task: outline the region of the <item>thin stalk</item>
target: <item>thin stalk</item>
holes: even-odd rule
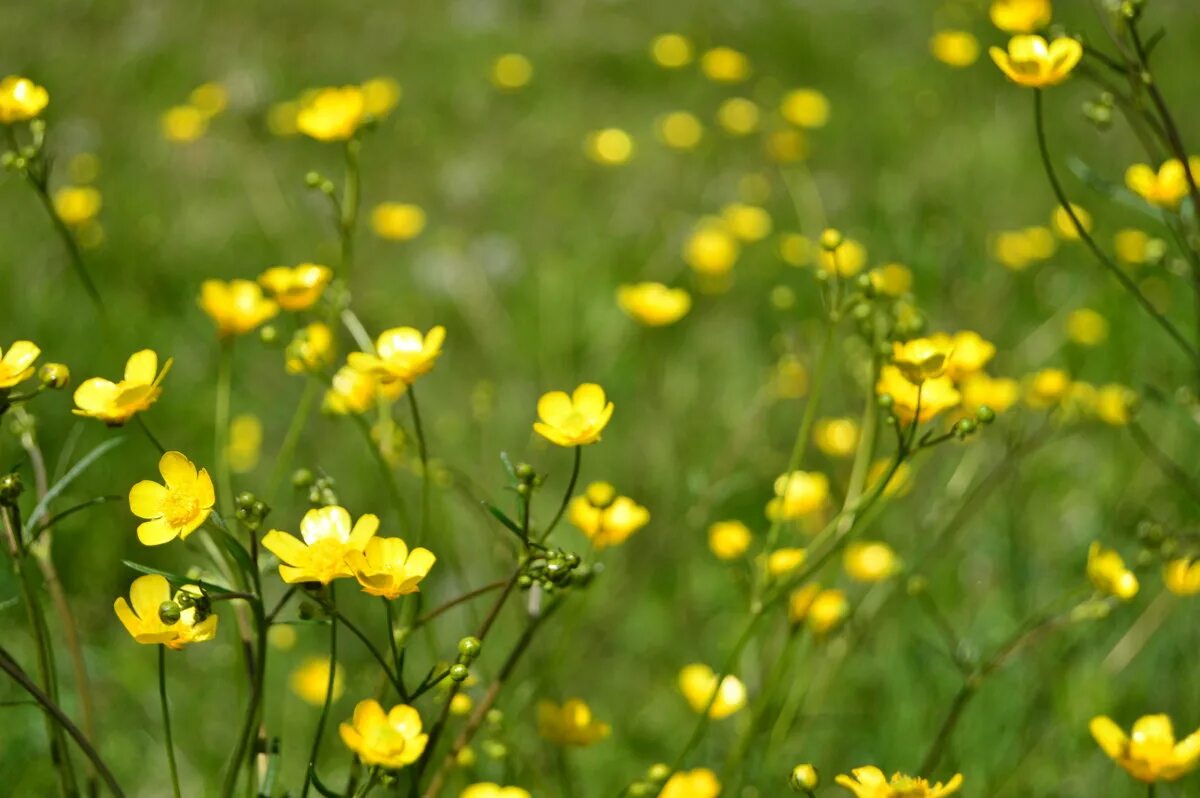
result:
[[[138,413],[134,417],[137,424],[152,445],[160,454],[164,454],[167,450],[163,444],[159,440],[150,429],[148,425],[145,421],[142,414]]]
[[[337,664],[337,622],[330,621],[330,636],[328,674],[325,697],[317,725],[315,729],[301,794],[301,798],[306,798],[312,783],[312,776],[319,753],[324,730],[331,708]],[[335,583],[331,582],[329,586],[329,605],[336,610],[336,600]]]
[[[275,460],[270,476],[266,493],[266,501],[270,504],[275,498],[284,474],[289,466],[301,434],[304,428],[319,385],[316,379],[308,378],[299,402],[294,412]]]
[[[345,166],[344,181],[340,209],[339,229],[341,249],[341,268],[343,280],[347,278],[353,266],[354,254],[354,236],[357,220],[360,195],[360,174],[359,155],[361,144],[357,138],[351,138],[346,141],[344,152]]]
[[[159,695],[164,727],[165,745],[173,794],[177,798],[181,798],[181,793],[174,747],[167,691],[165,654],[166,646],[159,644],[158,649],[158,679]]]
[[[222,513],[225,517],[232,518],[234,514],[233,505],[232,480],[228,455],[228,443],[232,380],[233,338],[221,339],[220,346],[214,415],[214,455],[219,497]]]
[[[422,541],[426,540],[430,518],[430,499],[431,485],[429,469],[427,444],[415,392],[415,384],[410,384],[406,392],[413,420],[415,435],[417,440],[419,459],[421,466],[422,494],[421,498],[422,504],[418,539]]]
[[[508,580],[498,580],[452,599],[416,619],[412,626],[414,630],[431,621],[452,608],[487,593],[504,587],[508,584]]]
[[[385,609],[385,629],[397,682],[403,687],[402,658],[395,636],[395,624],[392,601],[385,597],[380,597]],[[403,690],[400,694],[402,699],[409,699]]]
[[[256,630],[256,646],[259,660],[254,662],[254,653],[248,644],[244,645],[251,679],[251,696],[246,708],[246,712],[233,754],[225,778],[221,795],[225,798],[231,798],[236,788],[237,778],[243,764],[252,765],[253,757],[251,742],[260,716],[265,680],[268,624],[265,617],[261,597],[251,596],[248,600],[253,611]]]
[[[394,472],[371,435],[370,427],[365,418],[360,415],[351,413],[350,416],[361,432],[371,452],[384,481],[389,490],[394,507],[404,527],[409,527],[407,507],[395,478]]]
[[[573,463],[571,475],[561,503],[555,515],[540,538],[542,542],[546,541],[563,516],[573,495],[581,469],[582,451],[582,446],[575,446]]]

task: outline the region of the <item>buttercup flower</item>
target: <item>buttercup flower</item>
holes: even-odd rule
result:
[[[940,781],[931,786],[927,780],[906,775],[902,773],[895,773],[889,781],[879,768],[872,766],[866,766],[852,770],[853,777],[842,774],[835,778],[836,783],[854,793],[857,798],[941,798],[957,792],[963,782],[962,774],[957,774],[944,785]]]
[[[1126,567],[1122,557],[1114,550],[1106,549],[1097,541],[1091,544],[1088,554],[1087,573],[1089,579],[1097,590],[1105,594],[1114,596],[1124,601],[1132,599],[1138,593],[1139,585],[1136,575]]]
[[[799,88],[788,92],[782,99],[779,111],[782,117],[791,124],[804,128],[820,128],[827,124],[830,113],[830,104],[826,96],[818,90],[809,88]]]
[[[210,516],[215,500],[213,482],[205,469],[199,469],[179,451],[168,451],[161,456],[158,468],[166,484],[145,480],[135,483],[129,494],[129,506],[134,515],[147,520],[137,528],[139,541],[148,546],[164,544],[176,538],[185,539]]]
[[[1022,34],[1011,37],[1006,51],[998,47],[990,47],[989,53],[994,61],[1010,80],[1025,87],[1042,88],[1056,85],[1066,80],[1082,56],[1083,48],[1077,40],[1070,38],[1058,38],[1048,44],[1042,36]]]
[[[687,314],[691,306],[691,297],[686,290],[679,288],[671,288],[659,282],[644,282],[635,284],[619,286],[617,293],[617,301],[622,310],[633,319],[647,326],[664,326],[674,323]]]
[[[729,47],[719,46],[706,51],[702,56],[700,62],[701,70],[707,78],[715,82],[724,83],[735,83],[743,81],[750,75],[751,67],[748,58],[742,53]]]
[[[616,495],[609,483],[592,483],[585,494],[573,497],[568,506],[567,516],[569,521],[587,535],[594,548],[598,551],[613,545],[618,545],[649,522],[650,512],[628,497]]]
[[[34,365],[41,352],[40,348],[32,342],[27,340],[16,340],[6,351],[0,348],[0,391],[11,388],[34,375]]]
[[[893,343],[893,362],[907,380],[915,385],[920,385],[928,379],[934,378],[942,375],[946,368],[947,361],[951,354],[950,343],[943,335],[939,337],[919,338],[902,343],[898,342]]]
[[[610,420],[614,407],[613,403],[607,400],[604,390],[597,384],[586,383],[577,387],[570,396],[561,391],[548,392],[538,400],[537,411],[540,420],[532,424],[535,431],[554,444],[567,447],[591,444],[600,440],[600,434]]]
[[[332,270],[326,266],[310,263],[303,263],[293,267],[279,266],[269,268],[258,278],[258,282],[270,292],[279,306],[285,310],[292,311],[306,310],[316,303],[333,276]]]
[[[935,33],[930,42],[930,51],[940,61],[952,67],[961,68],[969,66],[977,60],[979,53],[979,43],[975,36],[968,31],[956,30],[942,30]]]
[[[1087,308],[1079,308],[1069,313],[1065,325],[1067,336],[1072,342],[1085,346],[1095,346],[1103,342],[1108,337],[1109,325],[1104,316],[1094,310]]]
[[[716,276],[727,274],[739,258],[740,247],[735,237],[731,234],[723,220],[707,219],[701,221],[695,228],[685,243],[683,255],[685,262],[698,274]]]
[[[657,120],[656,127],[659,138],[669,147],[679,150],[691,150],[699,144],[704,135],[704,127],[700,120],[692,113],[685,111],[674,111],[663,115]]]
[[[1114,383],[1105,385],[1096,390],[1094,398],[1094,412],[1101,421],[1112,426],[1124,426],[1130,423],[1138,398],[1136,392],[1126,386]]]
[[[818,420],[814,426],[813,439],[819,449],[824,453],[832,457],[847,457],[853,454],[858,444],[859,434],[858,423],[852,418],[827,418]]]
[[[85,380],[75,391],[74,400],[77,407],[72,412],[78,415],[96,418],[111,426],[119,426],[125,423],[135,414],[149,408],[161,393],[160,385],[173,362],[169,358],[158,372],[158,357],[154,351],[148,349],[137,352],[128,359],[123,378],[118,384],[98,377]]]
[[[789,596],[788,605],[788,619],[793,624],[798,624],[805,621],[816,597],[823,591],[818,583],[809,582],[792,591]]]
[[[1200,762],[1200,729],[1181,741],[1176,742],[1172,722],[1166,714],[1143,716],[1134,723],[1131,735],[1127,735],[1113,720],[1105,716],[1098,716],[1091,721],[1089,727],[1094,738],[1105,753],[1134,778],[1142,782],[1175,781],[1195,769]]]
[[[1028,405],[1036,409],[1048,408],[1059,403],[1066,395],[1071,386],[1070,376],[1062,369],[1048,368],[1037,372],[1028,379],[1025,391],[1025,400]]]
[[[818,256],[820,269],[829,273],[836,273],[842,277],[852,277],[858,274],[866,264],[868,253],[866,247],[860,242],[851,238],[844,238],[837,231],[824,231],[822,238],[822,247]],[[829,236],[831,232],[837,237]]]
[[[375,376],[385,383],[399,381],[410,385],[432,369],[440,355],[445,336],[445,327],[435,326],[424,334],[412,327],[399,327],[386,330],[376,340],[376,354],[357,352],[349,354],[348,362],[351,367]]]
[[[413,239],[425,229],[427,218],[426,212],[417,204],[394,202],[383,202],[373,208],[370,218],[371,226],[376,235],[385,239],[401,241]]]
[[[716,119],[719,125],[729,134],[735,136],[745,136],[755,131],[758,127],[761,114],[757,104],[745,97],[732,97],[722,102],[716,113]]]
[[[708,710],[709,717],[715,719],[727,717],[742,708],[746,702],[746,690],[744,684],[735,676],[728,674],[721,681],[718,688],[716,673],[707,665],[698,663],[685,666],[679,674],[679,686],[687,702],[696,713],[703,713],[712,699],[712,705]],[[717,697],[713,701],[714,691]]]
[[[99,212],[102,205],[102,197],[98,190],[90,186],[66,186],[57,190],[54,195],[53,202],[56,214],[66,225],[74,227],[84,224],[94,219]]]
[[[658,798],[717,798],[721,790],[721,784],[716,774],[708,768],[697,768],[690,771],[680,771],[672,774],[660,793]]]
[[[1125,173],[1125,182],[1128,188],[1152,205],[1170,210],[1178,208],[1180,202],[1189,192],[1189,183],[1184,164],[1178,159],[1173,158],[1164,162],[1157,170],[1146,164],[1139,163],[1130,166]],[[1189,167],[1196,178],[1200,180],[1200,158],[1193,157],[1189,161]]]
[[[693,57],[693,51],[691,43],[686,37],[676,33],[666,33],[655,37],[651,44],[650,50],[653,59],[659,66],[670,69],[678,68],[689,64]]]
[[[304,98],[296,118],[296,124],[298,131],[314,139],[327,142],[347,140],[354,135],[367,116],[363,91],[360,86],[346,86],[339,88],[327,88],[316,90]]]
[[[253,414],[240,414],[232,418],[229,429],[229,439],[226,451],[231,470],[235,473],[248,473],[256,467],[260,458],[263,433],[261,420]]]
[[[24,77],[10,75],[0,81],[0,123],[9,124],[33,119],[40,115],[48,104],[49,98],[47,90]]]
[[[1083,207],[1075,203],[1069,203],[1070,213],[1066,206],[1059,205],[1055,207],[1051,214],[1051,225],[1055,234],[1064,240],[1072,241],[1080,239],[1080,227],[1086,232],[1090,232],[1093,227],[1093,220],[1091,214]],[[1072,219],[1072,212],[1076,218]],[[1079,220],[1077,225],[1075,219]]]
[[[380,397],[388,401],[393,401],[403,395],[407,389],[407,384],[397,381],[387,384],[381,383],[375,376],[344,365],[333,376],[330,387],[324,396],[323,407],[325,411],[336,415],[361,414],[375,406]]]
[[[912,271],[907,267],[898,263],[890,263],[871,270],[869,274],[873,288],[878,292],[887,296],[900,297],[912,290],[913,280]]]
[[[248,333],[278,313],[279,306],[275,302],[264,297],[260,285],[249,280],[237,279],[228,282],[211,279],[202,283],[199,305],[217,326],[219,335],[223,337]]]
[[[870,583],[884,581],[899,570],[900,562],[894,550],[884,542],[857,541],[848,545],[843,556],[843,563],[846,573],[855,581]]]
[[[165,624],[160,615],[160,606],[173,599],[170,584],[165,577],[156,574],[140,576],[130,586],[130,601],[120,596],[114,603],[114,611],[128,632],[140,644],[163,644],[178,651],[193,643],[211,640],[216,634],[219,618],[214,613],[197,621],[195,606],[182,609],[178,620],[170,624]],[[199,596],[198,589],[189,585],[182,590]]]
[[[963,408],[972,415],[982,406],[986,406],[998,414],[1007,410],[1020,398],[1020,386],[1015,380],[1006,378],[993,378],[983,373],[977,373],[966,378],[960,386]]]
[[[460,798],[531,798],[531,794],[523,788],[512,786],[503,786],[490,782],[481,782],[470,785],[460,794]]]
[[[528,84],[532,78],[534,70],[531,61],[524,55],[517,53],[507,53],[498,57],[493,63],[491,73],[491,80],[497,88],[509,91],[522,88]]]
[[[402,88],[396,80],[388,77],[376,77],[363,82],[359,87],[362,93],[364,112],[366,116],[376,119],[383,118],[397,106],[403,94]]]
[[[752,536],[749,528],[740,521],[733,520],[716,522],[709,527],[708,534],[709,547],[715,556],[723,560],[731,560],[740,557],[749,547]]]
[[[957,332],[947,343],[950,352],[947,358],[946,371],[953,381],[957,382],[981,370],[994,356],[996,349],[995,345],[981,337],[978,333],[969,330]]]
[[[387,538],[371,537],[363,550],[350,550],[345,555],[346,562],[366,594],[392,599],[419,591],[419,584],[425,577],[436,561],[435,555],[427,549],[419,547],[410,551],[405,541],[399,538]]]
[[[290,674],[289,683],[291,690],[305,702],[314,706],[324,706],[329,685],[330,661],[327,657],[309,657]],[[336,663],[333,676],[332,700],[337,701],[343,695],[345,683],[345,669],[340,663]]]
[[[589,133],[584,142],[584,152],[594,161],[600,164],[611,166],[619,165],[625,163],[634,155],[634,143],[632,137],[624,130],[614,127],[608,127]]]
[[[1200,594],[1200,559],[1194,558],[1178,558],[1170,561],[1164,567],[1163,578],[1165,586],[1171,593],[1182,597]]]
[[[740,240],[749,243],[757,242],[767,237],[772,231],[772,219],[769,213],[761,207],[744,203],[730,203],[722,208],[721,215],[731,233]]]
[[[837,627],[849,614],[849,603],[844,592],[839,589],[825,589],[815,594],[807,608],[804,619],[811,631],[819,637],[828,633]]]
[[[323,371],[333,360],[333,332],[324,322],[312,322],[296,332],[286,348],[285,368],[289,374],[315,373]]]
[[[826,504],[829,493],[829,479],[823,474],[814,472],[796,471],[779,475],[774,484],[775,497],[768,502],[766,513],[769,519],[788,521],[803,517],[820,510]]]
[[[767,557],[766,564],[768,573],[773,576],[780,576],[793,572],[805,562],[807,554],[806,550],[802,548],[788,547],[772,551]]]
[[[882,367],[876,388],[877,393],[890,395],[893,400],[893,409],[897,416],[906,424],[913,420],[918,408],[918,392],[920,398],[919,421],[926,422],[944,411],[953,408],[961,402],[961,395],[947,375],[925,380],[920,386],[914,385],[896,366],[889,365]]]
[[[271,530],[262,539],[263,546],[282,560],[279,569],[281,578],[288,583],[319,582],[325,585],[337,578],[348,578],[355,575],[347,562],[347,555],[353,552],[362,552],[379,527],[379,518],[371,514],[362,515],[351,527],[351,517],[347,510],[337,505],[309,509],[301,521],[300,528],[303,541],[281,530]]]
[[[818,772],[814,765],[810,763],[804,763],[795,766],[792,771],[790,781],[792,786],[801,790],[813,790],[818,786],[820,781]]]
[[[539,734],[549,742],[562,746],[588,746],[608,736],[611,730],[609,724],[594,719],[588,705],[580,699],[574,698],[567,700],[560,706],[549,700],[538,701],[537,714]]]
[[[1050,23],[1052,15],[1051,0],[993,0],[990,9],[990,18],[994,25],[1001,30],[1008,33],[1030,33],[1046,26]]]
[[[379,702],[370,698],[356,704],[351,723],[342,722],[339,726],[339,733],[344,744],[357,755],[364,765],[397,769],[413,763],[421,756],[428,741],[428,735],[422,732],[422,721],[416,709],[407,705],[396,705],[386,714]]]

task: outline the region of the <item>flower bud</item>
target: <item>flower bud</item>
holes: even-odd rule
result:
[[[14,503],[24,490],[23,483],[19,474],[15,472],[11,472],[0,476],[0,504],[10,504]]]
[[[466,680],[469,675],[469,669],[464,665],[460,663],[457,663],[449,669],[449,677],[452,681],[460,683]]]
[[[820,243],[822,247],[828,250],[832,250],[836,249],[842,244],[843,240],[841,232],[833,228],[827,228],[821,232]]]
[[[481,642],[477,637],[469,636],[461,639],[458,643],[457,648],[460,656],[469,661],[475,659],[479,654],[481,650]]]
[[[38,373],[38,377],[41,384],[46,387],[52,389],[60,389],[64,387],[69,383],[70,377],[70,373],[69,369],[66,365],[59,363],[46,363],[40,369]]]
[[[791,772],[790,783],[793,789],[799,792],[810,792],[819,785],[819,774],[816,768],[810,763],[803,763],[795,766]]]
[[[161,603],[158,610],[159,617],[162,622],[167,625],[173,625],[179,621],[183,610],[177,602],[168,600]]]
[[[976,412],[976,418],[979,423],[986,424],[990,424],[994,422],[996,418],[996,414],[993,409],[986,405],[981,405]]]
[[[670,776],[672,772],[670,766],[664,763],[656,763],[649,768],[646,774],[646,778],[650,781],[656,783],[661,783],[666,781]]]
[[[306,173],[304,180],[307,187],[316,188],[320,186],[324,179],[322,177],[317,171],[310,171]]]
[[[526,481],[531,480],[535,474],[534,468],[529,463],[520,463],[515,467],[515,471],[517,478]]]

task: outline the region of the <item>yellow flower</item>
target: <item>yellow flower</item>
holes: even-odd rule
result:
[[[496,87],[505,90],[514,90],[526,86],[533,77],[533,65],[527,57],[518,53],[507,53],[500,56],[494,61],[491,72],[491,80]]]
[[[773,387],[777,397],[783,399],[793,399],[802,397],[806,394],[808,386],[808,377],[807,372],[799,359],[792,355],[782,355],[776,365],[772,378]]]
[[[795,163],[807,157],[809,150],[807,139],[802,131],[791,129],[778,129],[770,132],[766,137],[763,145],[763,149],[768,158],[777,163],[784,164]]]
[[[746,690],[744,684],[735,676],[728,674],[717,685],[717,674],[706,664],[696,663],[685,666],[679,674],[679,687],[691,709],[698,713],[702,713],[712,700],[712,705],[708,709],[708,716],[713,719],[725,718],[741,709],[746,704]]]
[[[1071,312],[1066,319],[1066,329],[1067,337],[1072,341],[1083,346],[1095,346],[1104,341],[1108,335],[1108,323],[1104,316],[1094,310],[1086,308],[1079,308]]]
[[[568,507],[567,520],[586,534],[596,551],[610,546],[618,545],[649,522],[650,512],[628,497],[616,496],[611,484],[598,482],[590,484],[585,494],[573,497]]]
[[[163,113],[160,121],[163,137],[169,141],[183,143],[194,141],[200,138],[206,132],[208,125],[208,120],[202,111],[191,105],[173,106]]]
[[[732,203],[722,208],[722,216],[730,232],[739,239],[746,242],[755,242],[761,240],[771,233],[772,221],[770,215],[762,207],[740,203]]]
[[[199,304],[217,326],[219,335],[225,337],[248,333],[277,314],[279,307],[274,301],[264,298],[260,285],[249,280],[237,279],[228,282],[212,279],[202,282]]]
[[[449,706],[449,711],[451,715],[461,717],[469,714],[474,705],[473,699],[465,693],[459,692],[451,698]]]
[[[319,373],[333,362],[333,334],[329,326],[322,322],[313,322],[296,331],[285,352],[285,368],[289,374]]]
[[[330,672],[330,660],[326,657],[309,657],[293,670],[289,678],[289,684],[292,692],[307,703],[316,706],[324,706],[329,686]],[[339,663],[335,662],[331,701],[338,701],[344,693],[345,679],[345,668]]]
[[[713,771],[707,768],[697,768],[690,771],[681,771],[673,773],[663,787],[658,798],[717,798],[721,790],[721,785],[717,776]]]
[[[684,259],[693,270],[702,275],[722,275],[728,273],[738,259],[740,248],[736,239],[728,229],[723,220],[705,219],[698,223],[685,243],[683,254]]]
[[[946,367],[947,374],[956,382],[982,370],[995,354],[996,346],[973,331],[960,331],[953,336],[948,345],[950,350]]]
[[[820,128],[827,124],[830,113],[830,104],[825,95],[816,89],[806,88],[800,88],[788,92],[781,102],[780,113],[786,121],[799,127],[808,128]]]
[[[145,545],[150,546],[164,544],[176,538],[185,539],[209,517],[215,502],[213,483],[205,468],[197,470],[194,464],[180,452],[168,451],[160,458],[159,469],[165,484],[144,480],[135,484],[129,494],[129,504],[132,514],[147,520],[137,528],[138,539]]]
[[[293,267],[279,266],[269,268],[258,278],[258,282],[270,292],[281,308],[290,311],[306,310],[314,305],[320,297],[333,276],[332,270],[326,266],[310,263],[303,263]]]
[[[385,202],[375,206],[371,214],[371,226],[376,235],[382,238],[392,240],[410,240],[418,236],[425,228],[427,221],[426,212],[418,205],[409,203]]]
[[[1057,404],[1066,396],[1071,384],[1070,378],[1066,372],[1061,369],[1053,368],[1047,368],[1037,372],[1028,379],[1025,391],[1025,400],[1028,405],[1036,409],[1044,409]]]
[[[351,723],[342,722],[339,726],[339,733],[344,744],[357,755],[364,765],[396,769],[414,763],[424,752],[429,735],[422,733],[422,721],[416,709],[407,705],[395,705],[386,715],[380,703],[373,699],[367,699],[356,704]]]
[[[819,256],[819,265],[822,270],[828,272],[835,272],[842,277],[851,277],[856,275],[862,270],[866,263],[868,254],[866,248],[857,240],[850,238],[843,238],[831,247],[822,246]]]
[[[339,141],[351,139],[367,116],[364,94],[360,86],[345,86],[340,88],[324,88],[309,93],[302,101],[296,119],[296,125],[299,132],[320,141]]]
[[[647,326],[663,326],[673,324],[689,312],[692,302],[690,294],[683,288],[671,288],[659,282],[644,282],[619,286],[617,293],[617,302],[621,309],[631,318]]]
[[[896,263],[889,263],[872,270],[869,274],[873,288],[880,293],[888,296],[899,297],[907,293],[912,289],[913,281],[912,271],[904,265]]]
[[[773,576],[781,576],[793,572],[805,562],[807,555],[806,549],[800,548],[782,548],[771,552],[767,557],[766,562],[767,573]]]
[[[210,118],[218,115],[224,111],[228,102],[228,92],[222,84],[215,82],[207,82],[196,87],[189,93],[188,102],[205,116]]]
[[[1176,742],[1172,722],[1166,714],[1143,716],[1134,723],[1131,735],[1127,735],[1113,720],[1105,716],[1094,717],[1089,725],[1090,731],[1102,750],[1131,776],[1142,782],[1175,781],[1195,769],[1200,761],[1200,729],[1181,741]]]
[[[743,97],[732,97],[723,101],[717,109],[716,118],[719,125],[728,133],[734,136],[745,136],[755,131],[758,127],[760,116],[760,111],[757,105],[753,101]]]
[[[32,342],[27,340],[18,340],[13,342],[7,351],[0,349],[0,392],[11,388],[34,375],[34,365],[41,352],[40,348]]]
[[[734,520],[716,522],[710,526],[708,532],[708,540],[709,548],[716,557],[723,560],[733,560],[744,554],[749,547],[752,537],[751,531],[744,523]]]
[[[983,373],[977,373],[966,378],[960,386],[963,407],[968,413],[973,414],[983,405],[1000,414],[1007,410],[1018,400],[1020,393],[1019,384],[1014,380],[1006,378],[993,378]]]
[[[1089,548],[1087,564],[1087,576],[1097,590],[1105,594],[1114,596],[1124,601],[1132,599],[1138,593],[1139,585],[1136,575],[1128,569],[1120,555],[1114,550],[1104,548],[1097,540]]]
[[[809,515],[823,508],[827,502],[829,494],[829,480],[824,474],[814,472],[794,471],[779,476],[774,483],[775,497],[770,500],[767,506],[767,517],[772,520],[790,521]]]
[[[824,418],[818,420],[814,426],[813,439],[819,449],[828,456],[841,458],[848,457],[854,453],[858,444],[859,436],[859,428],[857,422],[851,418]]]
[[[815,766],[810,763],[804,763],[795,766],[791,773],[790,782],[793,787],[798,789],[812,791],[818,786],[820,781],[818,772]]]
[[[1185,558],[1170,560],[1164,567],[1163,577],[1166,588],[1172,593],[1178,596],[1191,596],[1200,593],[1200,558]]]
[[[347,578],[355,576],[345,556],[353,552],[362,552],[379,527],[379,518],[371,514],[362,515],[351,527],[351,517],[347,510],[337,505],[309,509],[299,524],[303,541],[281,530],[271,530],[262,539],[263,546],[277,556],[281,562],[279,569],[281,579],[289,584],[311,582],[326,584],[337,578]]]
[[[1044,260],[1052,255],[1057,247],[1053,232],[1045,227],[1034,226],[1018,230],[1000,232],[993,237],[991,243],[992,255],[1003,265],[1015,271],[1023,270],[1036,261]],[[1065,223],[1071,224],[1068,218]]]
[[[892,360],[895,366],[906,379],[914,385],[920,385],[927,380],[941,376],[946,369],[948,359],[951,354],[951,342],[944,336],[913,339],[904,343],[894,342]]]
[[[819,592],[813,597],[805,615],[805,621],[812,632],[818,636],[825,635],[837,627],[849,615],[849,603],[844,592],[838,589],[826,589]]]
[[[893,400],[893,409],[897,416],[906,424],[912,421],[917,412],[918,394],[920,398],[920,414],[919,421],[925,422],[960,403],[961,395],[948,376],[943,376],[925,380],[920,386],[914,385],[897,367],[889,365],[883,367],[876,388],[878,394],[889,394]]]
[[[1129,423],[1138,398],[1136,392],[1126,386],[1114,383],[1101,386],[1096,392],[1094,400],[1095,405],[1094,409],[1096,414],[1103,422],[1112,426],[1123,426]]]
[[[584,144],[584,151],[592,160],[604,165],[619,165],[625,163],[632,157],[634,150],[633,140],[627,132],[619,128],[610,127],[591,132],[586,138]]]
[[[1125,228],[1117,231],[1114,235],[1114,250],[1117,256],[1122,262],[1132,265],[1140,265],[1160,255],[1164,249],[1161,240],[1153,238],[1143,231],[1137,229]]]
[[[562,391],[552,391],[542,395],[537,404],[537,412],[540,420],[533,424],[534,430],[548,440],[559,446],[577,446],[595,443],[600,440],[600,434],[610,420],[614,407],[613,402],[607,401],[604,389],[592,382],[579,385],[570,396]]]
[[[676,33],[666,33],[658,36],[653,39],[650,50],[653,60],[661,67],[671,69],[679,68],[691,62],[693,57],[693,50],[691,42],[685,37]]]
[[[1019,34],[1011,38],[1006,51],[998,47],[990,47],[989,53],[996,64],[1009,79],[1024,87],[1043,88],[1056,85],[1066,80],[1082,56],[1083,48],[1077,40],[1070,38],[1058,38],[1048,44],[1045,39],[1037,35]]]
[[[140,644],[163,644],[178,651],[193,643],[211,640],[216,634],[219,618],[214,614],[196,621],[197,609],[193,606],[181,610],[179,620],[171,624],[165,624],[160,616],[160,606],[174,599],[169,582],[165,577],[156,574],[142,576],[134,580],[130,588],[130,601],[120,596],[114,603],[114,611],[128,632]],[[198,597],[199,591],[195,586],[187,585],[181,590]]]
[[[701,57],[700,66],[702,71],[707,78],[715,82],[724,83],[735,83],[743,81],[750,75],[751,69],[748,58],[742,53],[729,47],[719,46],[706,51]]]
[[[525,789],[514,786],[503,786],[490,782],[482,782],[470,785],[460,794],[460,798],[531,798],[531,794]]]
[[[366,116],[376,119],[383,118],[398,105],[403,93],[400,84],[392,78],[384,77],[377,77],[365,81],[360,87],[363,99],[363,108]]]
[[[567,700],[560,706],[549,700],[538,701],[537,712],[539,735],[551,743],[562,746],[588,746],[607,737],[611,730],[609,724],[594,719],[588,705],[580,699],[574,698]]]
[[[999,29],[1008,33],[1030,33],[1046,26],[1050,23],[1052,14],[1051,0],[993,0],[990,9],[990,17],[993,24]]]
[[[439,325],[432,328],[424,334],[412,327],[401,327],[385,330],[376,340],[376,354],[357,352],[349,354],[348,362],[351,367],[379,378],[384,384],[398,381],[410,385],[433,368],[440,354],[445,337],[445,328]]]
[[[901,463],[883,490],[883,497],[894,498],[905,496],[911,490],[913,482],[911,468],[908,463]],[[875,461],[869,469],[866,482],[869,492],[874,490],[876,485],[892,467],[892,461],[889,457]]]
[[[879,768],[872,766],[866,766],[852,770],[853,777],[842,774],[835,778],[836,783],[854,793],[857,798],[941,798],[957,792],[963,782],[962,774],[957,774],[944,785],[940,781],[931,786],[925,779],[913,777],[900,773],[895,773],[889,781]]]
[[[659,138],[669,147],[680,150],[689,150],[695,148],[702,140],[704,128],[699,119],[692,113],[685,111],[675,111],[665,114],[657,120],[656,128]]]
[[[67,186],[59,189],[55,192],[53,201],[56,213],[63,222],[69,226],[78,226],[93,220],[100,211],[102,204],[102,198],[100,192],[92,186]]]
[[[806,266],[811,262],[813,249],[812,242],[806,237],[798,233],[790,232],[781,233],[778,239],[778,252],[781,259],[790,266],[799,267]]]
[[[960,30],[942,30],[935,33],[930,41],[930,49],[935,58],[951,67],[962,68],[972,65],[977,59],[979,54],[979,43],[975,36],[969,32]]]
[[[894,550],[886,543],[875,541],[870,542],[860,541],[848,544],[843,559],[844,569],[850,578],[859,582],[873,583],[886,580],[900,569],[901,564]]]
[[[1055,208],[1051,216],[1051,225],[1057,235],[1065,240],[1078,240],[1080,236],[1079,230],[1067,209],[1060,205]],[[1092,217],[1089,212],[1081,206],[1070,202],[1070,208],[1073,212],[1084,232],[1091,232],[1093,225]]]
[[[159,372],[157,354],[147,348],[133,354],[127,361],[123,379],[117,383],[97,377],[86,380],[74,392],[74,401],[77,407],[72,412],[78,415],[100,419],[110,426],[121,426],[135,414],[149,408],[161,394],[160,384],[171,366],[172,360],[168,359]]]
[[[1189,182],[1183,163],[1177,159],[1171,159],[1164,162],[1156,172],[1151,166],[1139,163],[1130,166],[1125,173],[1125,182],[1128,188],[1152,205],[1171,210],[1178,208],[1180,202],[1189,192]],[[1200,165],[1200,159],[1192,158],[1193,175],[1200,176],[1196,167]]]
[[[333,376],[330,387],[323,400],[323,410],[338,415],[361,414],[375,406],[381,396],[389,401],[400,397],[407,389],[406,384],[398,381],[385,385],[372,375],[344,365]]]
[[[793,624],[800,624],[806,619],[815,599],[822,591],[820,585],[811,582],[794,590],[789,594],[788,607],[788,620]]]
[[[346,552],[345,560],[365,593],[392,599],[420,591],[419,585],[436,561],[435,555],[427,549],[420,547],[410,550],[403,539],[370,537],[362,551],[352,550]]]
[[[11,75],[0,81],[0,123],[7,124],[29,120],[38,117],[48,104],[49,96],[46,89],[23,77]]]
[[[237,473],[246,473],[252,471],[259,462],[263,433],[261,421],[254,414],[239,414],[232,419],[229,430],[229,440],[226,451],[231,470]]]

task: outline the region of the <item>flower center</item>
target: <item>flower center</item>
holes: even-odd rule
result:
[[[199,502],[190,492],[178,491],[169,491],[162,507],[163,516],[172,527],[180,527],[184,526],[195,517],[199,508]]]

